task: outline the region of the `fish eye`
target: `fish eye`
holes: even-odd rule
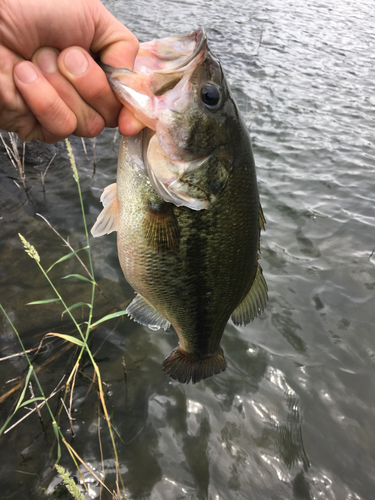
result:
[[[209,109],[216,109],[220,106],[221,100],[221,93],[219,88],[215,84],[211,83],[207,83],[201,90],[201,98],[205,106]]]

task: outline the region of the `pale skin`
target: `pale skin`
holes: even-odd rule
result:
[[[61,140],[72,134],[83,137],[95,137],[106,127],[118,127],[122,135],[133,135],[139,132],[143,126],[114,96],[105,75],[92,56],[99,57],[102,62],[112,66],[132,69],[139,45],[135,36],[124,26],[97,0],[0,0],[0,128],[17,134],[23,141],[36,140],[51,143]]]

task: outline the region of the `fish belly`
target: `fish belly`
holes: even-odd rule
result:
[[[120,152],[117,186],[119,204],[118,249],[120,263],[126,279],[136,291],[174,327],[179,337],[179,350],[191,360],[200,362],[221,357],[220,340],[229,317],[249,291],[257,269],[257,253],[259,234],[259,203],[255,175],[245,164],[232,175],[224,192],[216,203],[208,210],[194,211],[185,207],[177,207],[165,202],[155,193],[145,172],[127,153],[127,139],[123,139]],[[220,367],[219,371],[225,368],[224,357]]]

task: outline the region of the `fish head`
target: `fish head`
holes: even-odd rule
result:
[[[104,67],[113,90],[119,99],[148,129],[143,135],[143,160],[151,182],[157,193],[167,202],[197,210],[209,208],[224,190],[232,169],[230,141],[230,118],[237,114],[221,65],[208,48],[206,35],[204,29],[200,28],[191,34],[179,37],[172,37],[141,44],[133,71]]]

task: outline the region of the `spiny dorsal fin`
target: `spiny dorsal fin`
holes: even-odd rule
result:
[[[179,245],[179,230],[177,220],[171,204],[166,202],[156,203],[149,202],[147,214],[144,220],[145,236],[152,247],[158,251],[174,251],[178,249]]]
[[[164,372],[172,378],[182,383],[189,383],[191,380],[194,385],[201,380],[206,379],[227,369],[223,351],[221,347],[218,350],[214,355],[206,358],[197,358],[188,353],[184,352],[180,347],[176,347],[172,352],[164,361],[162,365]]]
[[[260,266],[258,263],[255,277],[251,287],[248,293],[232,314],[231,317],[235,325],[246,325],[264,310],[268,298],[267,293],[268,288]]]
[[[129,305],[126,310],[130,318],[139,323],[143,325],[148,327],[153,330],[158,330],[162,327],[165,331],[169,328],[170,324],[167,319],[142,296],[138,293],[133,300]]]
[[[117,230],[118,226],[119,212],[119,208],[117,194],[117,187],[116,182],[106,187],[103,192],[101,196],[101,201],[104,207],[91,230],[91,234],[95,237],[103,236]]]

